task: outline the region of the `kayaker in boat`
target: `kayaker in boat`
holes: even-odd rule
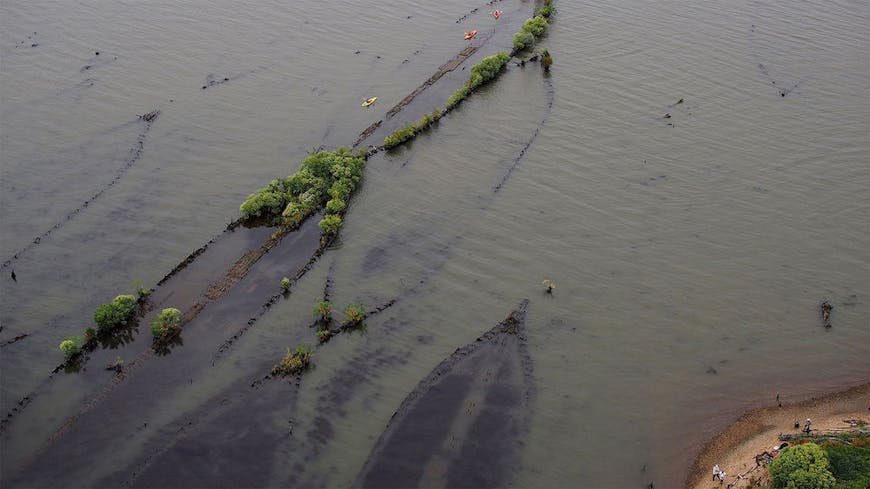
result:
[[[492,12],[492,13],[495,19],[498,20],[501,14],[501,11],[497,10],[496,10]]]

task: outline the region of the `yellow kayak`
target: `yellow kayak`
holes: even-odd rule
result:
[[[365,100],[361,105],[362,107],[366,107],[370,106],[375,103],[375,102],[377,99],[377,97],[373,97]]]

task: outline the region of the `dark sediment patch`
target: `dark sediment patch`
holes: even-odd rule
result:
[[[241,282],[218,301],[202,307],[201,312],[184,325],[182,333],[186,340],[181,352],[156,359],[150,347],[125,364],[123,373],[115,376],[94,396],[82,405],[75,414],[66,418],[48,439],[20,465],[13,482],[28,481],[29,485],[53,485],[46,481],[70,478],[85,485],[107,475],[111,467],[101,465],[99,470],[94,470],[90,463],[99,452],[112,449],[105,443],[106,437],[121,439],[140,437],[138,427],[152,416],[166,414],[164,401],[182,395],[195,378],[203,378],[204,372],[211,367],[211,354],[221,346],[224,331],[235,330],[244,325],[251,311],[262,304],[263,298],[277,289],[282,268],[300,269],[306,267],[313,250],[321,246],[319,230],[315,219],[305,223],[293,239],[287,239],[274,247]],[[90,446],[89,453],[82,453],[73,447]],[[161,425],[156,425],[149,430],[161,429]]]
[[[407,396],[391,419],[352,487],[502,487],[509,485],[513,471],[518,469],[521,445],[528,428],[531,406],[535,391],[531,358],[527,349],[524,331],[525,313],[528,301],[524,300],[508,317],[474,342],[459,349],[441,363]]]
[[[145,457],[101,481],[101,486],[128,487],[269,487],[273,464],[284,463],[294,443],[292,436],[292,424],[285,424],[281,430],[276,428],[293,412],[299,387],[285,383],[271,383],[255,390],[237,384],[206,402],[193,413],[182,417],[161,428],[158,434],[150,438],[145,447]],[[244,429],[226,429],[243,425]]]
[[[48,238],[55,230],[59,229],[85,209],[94,201],[102,196],[105,192],[118,183],[127,171],[140,159],[144,149],[144,144],[152,126],[154,121],[159,113],[159,109],[137,117],[144,122],[144,128],[137,138],[136,142],[130,149],[127,157],[122,163],[112,180],[105,185],[94,194],[74,209],[66,214],[63,218],[46,231],[33,239],[28,245],[21,249],[12,256],[0,264],[0,270],[7,268],[9,266],[23,254],[38,246],[42,240]]]
[[[228,83],[245,77],[249,75],[257,73],[266,69],[266,67],[262,66],[244,72],[225,76],[219,76],[212,73],[207,75],[201,87],[202,90],[204,90]]]

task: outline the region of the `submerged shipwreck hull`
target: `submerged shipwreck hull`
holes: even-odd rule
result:
[[[509,484],[513,473],[518,467],[524,438],[529,426],[531,404],[534,397],[533,371],[524,333],[525,314],[528,300],[524,300],[507,318],[475,341],[457,350],[440,364],[407,396],[391,419],[372,451],[353,486],[366,488],[433,487],[502,487]]]

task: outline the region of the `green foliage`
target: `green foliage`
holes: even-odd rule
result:
[[[311,348],[304,346],[299,346],[295,352],[288,349],[288,353],[279,364],[274,366],[271,372],[274,375],[278,375],[283,376],[299,374],[309,368],[312,355]]]
[[[160,340],[170,337],[180,331],[181,323],[181,314],[179,310],[175,308],[164,308],[157,318],[152,322],[151,327],[152,334],[155,339]]]
[[[417,125],[412,123],[405,127],[397,130],[385,138],[384,145],[386,149],[390,149],[409,140],[415,136],[418,130]]]
[[[345,209],[346,205],[345,200],[335,198],[328,201],[326,205],[327,211],[331,213],[338,213]]]
[[[323,234],[327,235],[332,236],[336,235],[342,226],[342,221],[341,217],[335,214],[328,214],[319,222],[319,226]]]
[[[836,489],[863,489],[870,486],[870,448],[844,445],[842,446],[831,446],[824,448],[830,463],[830,471],[837,481]]]
[[[327,300],[318,302],[314,309],[314,315],[318,317],[323,320],[328,320],[331,315],[332,305],[330,301]]]
[[[510,56],[506,53],[502,52],[485,58],[471,68],[470,81],[469,88],[474,89],[487,82],[497,77],[510,60]]]
[[[471,91],[467,86],[463,86],[455,91],[449,98],[446,106],[447,110],[451,110],[465,99],[470,95]]]
[[[546,19],[549,19],[551,15],[555,12],[555,9],[548,1],[544,6],[535,11],[535,16],[540,16]]]
[[[353,303],[346,306],[345,311],[344,311],[348,319],[351,324],[360,324],[365,318],[367,314],[365,307],[362,303]]]
[[[138,300],[142,301],[148,297],[152,293],[152,289],[147,289],[143,286],[141,281],[137,279],[133,283],[133,287],[137,295]]]
[[[327,329],[317,330],[316,335],[320,343],[324,343],[328,341],[331,337],[334,334],[329,330]]]
[[[464,86],[458,89],[449,98],[446,106],[446,110],[451,110],[458,105],[464,100],[476,89],[485,83],[497,77],[501,72],[510,60],[510,55],[503,52],[485,58],[472,67],[469,79]]]
[[[286,277],[282,277],[281,284],[282,290],[287,291],[290,289],[291,283],[290,279]]]
[[[545,72],[548,72],[553,62],[552,56],[550,55],[549,51],[545,49],[541,55],[541,63],[543,67]]]
[[[241,216],[246,219],[261,217],[275,219],[281,216],[286,224],[298,224],[325,204],[328,197],[337,198],[346,202],[362,177],[365,163],[365,153],[355,154],[346,148],[341,147],[334,151],[320,151],[309,154],[303,162],[299,171],[283,180],[274,180],[266,187],[251,195],[240,207]]]
[[[547,20],[543,16],[539,15],[534,17],[527,20],[522,27],[522,31],[531,33],[535,38],[539,38],[542,36],[549,26]]]
[[[549,26],[546,18],[552,13],[552,8],[548,3],[541,11],[537,13],[535,17],[526,20],[520,32],[515,34],[513,44],[514,52],[518,52],[533,46],[536,40],[542,36]],[[546,9],[547,15],[543,15]]]
[[[83,347],[84,342],[83,338],[78,336],[70,336],[60,343],[59,348],[64,354],[67,359],[72,358],[81,353],[82,345]]]
[[[825,453],[816,443],[807,443],[800,445],[788,447],[782,451],[778,457],[771,462],[769,468],[774,488],[819,489],[833,489],[835,482],[834,475],[829,471],[830,463]]]
[[[517,52],[521,51],[533,45],[535,41],[534,37],[531,33],[523,31],[519,31],[514,35],[513,44],[514,51]]]
[[[102,304],[95,310],[93,318],[97,325],[99,332],[103,333],[112,331],[120,326],[125,325],[138,310],[138,306],[136,298],[132,295],[118,295],[112,302]]]

